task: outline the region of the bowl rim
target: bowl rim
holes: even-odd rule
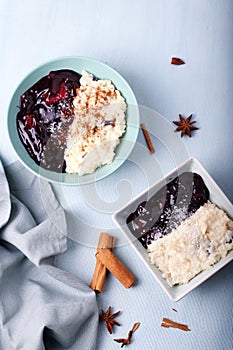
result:
[[[30,171],[37,176],[52,183],[69,186],[80,186],[93,183],[101,180],[115,172],[125,161],[129,156],[133,149],[138,136],[140,123],[139,106],[135,95],[131,87],[124,77],[115,69],[107,64],[96,59],[84,56],[67,55],[49,59],[30,70],[18,84],[13,93],[8,104],[7,117],[7,129],[11,144],[20,162]],[[58,173],[43,169],[43,168],[36,164],[27,152],[19,137],[16,127],[16,122],[13,127],[12,123],[16,118],[16,111],[14,112],[14,116],[11,116],[12,111],[16,109],[22,95],[25,90],[23,87],[26,83],[27,87],[33,86],[28,82],[33,74],[39,76],[35,82],[44,76],[44,74],[40,72],[48,67],[48,72],[54,69],[50,65],[55,64],[61,66],[53,70],[63,69],[68,69],[75,70],[75,68],[69,66],[74,64],[74,61],[77,61],[77,65],[85,62],[90,65],[97,65],[97,69],[106,71],[111,74],[122,83],[127,92],[126,94],[130,96],[130,103],[128,106],[126,113],[126,119],[133,112],[134,119],[129,121],[125,132],[121,138],[121,143],[117,146],[114,158],[112,163],[104,165],[96,169],[93,173],[81,176],[76,174]],[[111,80],[112,82],[125,98],[127,104],[127,99],[124,94],[114,81],[106,76],[105,79]],[[125,150],[123,153],[122,149],[125,142],[126,144]],[[91,74],[95,75],[95,72],[90,71]],[[76,72],[82,72],[77,69]],[[17,104],[15,103],[17,98]]]

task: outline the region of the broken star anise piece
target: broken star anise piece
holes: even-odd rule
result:
[[[171,62],[171,64],[176,65],[182,65],[186,63],[181,59],[176,57],[172,57]]]
[[[114,318],[119,315],[120,311],[116,312],[112,314],[111,313],[111,306],[110,305],[106,312],[102,311],[104,310],[101,310],[100,315],[100,319],[104,321],[106,324],[106,326],[110,334],[112,334],[113,326],[114,325],[120,326],[120,325],[116,320],[115,322]]]
[[[175,131],[181,131],[181,136],[182,138],[185,134],[191,137],[191,133],[193,130],[197,130],[200,129],[193,125],[197,121],[193,121],[191,122],[192,117],[192,113],[188,118],[185,119],[180,113],[179,115],[180,121],[173,121],[174,124],[177,125],[177,129],[176,127]]]
[[[136,322],[138,323],[135,323],[130,331],[129,330],[128,337],[126,338],[118,338],[113,340],[117,342],[119,343],[122,343],[121,347],[122,349],[125,345],[129,345],[131,342],[132,335],[137,329],[140,325],[140,322]]]

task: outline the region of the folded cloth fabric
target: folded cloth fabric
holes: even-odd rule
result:
[[[29,172],[18,162],[8,167],[5,172],[0,161],[0,298],[0,350],[59,350],[64,349],[79,350],[91,350],[95,348],[98,324],[98,310],[95,293],[75,276],[54,266],[53,262],[56,254],[63,253],[67,249],[66,226],[65,214],[63,209],[57,201],[49,183],[40,179]]]

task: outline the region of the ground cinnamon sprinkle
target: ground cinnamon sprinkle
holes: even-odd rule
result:
[[[169,328],[169,327],[173,328],[177,328],[184,331],[191,331],[188,326],[180,323],[178,323],[167,318],[163,318],[162,321],[161,326],[166,327],[164,328]]]

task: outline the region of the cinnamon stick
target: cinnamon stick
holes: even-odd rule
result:
[[[167,318],[163,318],[162,321],[161,326],[168,328],[170,327],[175,328],[182,329],[180,330],[186,331],[190,331],[190,330],[187,325],[186,325],[179,323],[178,323]]]
[[[101,292],[102,292],[104,285],[106,274],[106,267],[100,260],[96,259],[96,264],[95,269],[92,280],[90,286],[90,288],[96,291]],[[101,232],[100,235],[97,248],[97,253],[100,249],[105,248],[107,248],[111,250],[112,250],[114,246],[114,242],[115,238],[111,236],[104,232]]]
[[[149,150],[151,154],[152,152],[152,155],[155,151],[151,140],[145,124],[146,123],[141,123],[141,126],[143,134]]]
[[[135,282],[135,278],[132,274],[111,251],[110,249],[99,249],[96,254],[96,256],[97,260],[101,262],[126,288],[130,288],[133,284]]]

